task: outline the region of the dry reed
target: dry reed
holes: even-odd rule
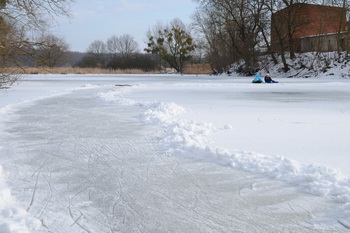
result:
[[[24,67],[18,68],[6,68],[2,69],[2,73],[15,74],[156,74],[160,72],[154,71],[147,72],[140,69],[115,70],[111,69],[93,68],[69,67]],[[185,68],[183,74],[210,74],[211,72],[210,66],[206,64],[188,64]]]
[[[157,72],[146,72],[142,70],[138,69],[118,70],[107,69],[97,68],[91,68],[71,67],[24,67],[20,68],[7,68],[2,71],[7,73],[26,74],[153,74]]]
[[[212,72],[211,66],[208,64],[187,64],[184,69],[184,74],[211,74]]]

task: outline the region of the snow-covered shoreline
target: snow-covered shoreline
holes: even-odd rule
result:
[[[242,122],[233,122],[229,119],[233,118],[235,105],[240,111],[250,105],[259,106],[259,100],[245,100],[241,103],[239,98],[246,98],[245,94],[251,95],[254,91],[271,93],[289,92],[298,96],[298,92],[291,88],[289,84],[298,85],[298,91],[310,88],[310,84],[325,91],[330,87],[332,93],[343,92],[347,94],[343,88],[347,88],[350,84],[350,80],[334,79],[327,79],[289,80],[281,79],[278,86],[252,86],[249,78],[178,76],[165,77],[121,76],[93,77],[85,78],[80,76],[72,82],[69,78],[60,76],[52,76],[53,80],[45,76],[28,77],[28,82],[24,81],[22,90],[22,84],[7,92],[6,96],[0,104],[0,112],[2,119],[17,107],[29,105],[32,100],[62,94],[81,89],[95,88],[100,92],[99,97],[103,100],[121,105],[140,108],[143,112],[141,118],[144,122],[162,127],[165,133],[159,138],[162,152],[200,161],[204,161],[266,176],[286,182],[291,185],[298,187],[300,191],[328,198],[343,204],[340,209],[334,210],[333,217],[346,226],[350,226],[349,214],[350,210],[350,178],[334,168],[321,165],[304,163],[278,155],[269,155],[254,152],[248,148],[244,150],[232,150],[221,146],[226,144],[213,141],[218,134],[217,139],[223,140],[221,136],[228,137],[223,141],[234,144],[228,135],[237,133],[235,123],[242,124]],[[350,102],[345,102],[336,109],[331,108],[330,113],[342,109],[343,115],[336,113],[334,116],[341,116],[340,124],[349,117],[349,108],[344,107]],[[274,101],[279,103],[274,106],[263,100],[263,106],[256,109],[271,108],[285,106],[282,102],[289,99],[276,100],[276,95]],[[211,111],[222,110],[230,107],[230,110],[219,112],[221,115],[217,122],[202,121],[202,119],[211,119],[217,115]],[[104,91],[103,87],[111,87],[118,83],[128,83],[133,87],[116,87],[111,91]],[[4,191],[3,206],[13,201],[7,202],[10,190],[3,183]],[[238,91],[242,86],[248,88],[232,101],[231,91]],[[314,97],[306,97],[301,94],[295,100],[303,102],[307,98],[317,98],[321,96],[317,92]],[[324,104],[326,100],[321,98],[319,102],[314,104],[318,110],[318,105],[327,107],[331,104]],[[34,220],[25,226],[29,230],[39,226]],[[8,232],[17,232],[10,230],[11,224],[18,227],[17,220],[12,223],[5,223]],[[281,96],[281,98],[296,98],[292,96]],[[199,102],[200,98],[204,98],[206,102]],[[285,127],[288,128],[295,127],[291,124]],[[273,109],[270,113],[278,115]],[[314,119],[318,121],[323,124],[322,119]],[[337,138],[343,135],[332,135]],[[296,109],[302,114],[307,113]],[[329,115],[331,121],[334,115]],[[25,210],[21,216],[25,216]],[[222,104],[221,108],[216,106]],[[339,100],[344,96],[340,95]]]

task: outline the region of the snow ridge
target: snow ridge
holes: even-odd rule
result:
[[[17,206],[16,202],[13,198],[9,189],[6,184],[6,175],[1,166],[0,169],[0,227],[0,233],[29,233],[39,229],[41,225],[41,221],[37,219],[30,216],[26,210]]]
[[[334,211],[338,219],[346,226],[350,226],[350,178],[345,176],[339,171],[335,169],[315,164],[303,164],[282,156],[271,156],[252,152],[240,151],[236,151],[232,152],[225,149],[212,146],[208,139],[208,135],[218,131],[211,124],[207,123],[190,121],[181,119],[181,114],[185,112],[184,108],[174,103],[136,101],[121,97],[125,91],[117,90],[106,93],[99,93],[100,97],[106,101],[111,101],[126,106],[140,107],[144,110],[142,118],[145,122],[157,125],[163,128],[165,133],[160,137],[160,149],[165,153],[197,160],[210,162],[254,173],[266,175],[271,178],[287,182],[298,187],[302,191],[314,195],[330,198],[335,201],[343,204],[340,208]]]

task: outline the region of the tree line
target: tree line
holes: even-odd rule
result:
[[[321,1],[317,0],[194,0],[200,4],[194,16],[193,27],[198,38],[205,42],[205,48],[206,56],[213,69],[228,68],[232,64],[241,60],[240,72],[247,74],[253,74],[257,69],[261,68],[259,65],[262,55],[268,55],[275,64],[279,63],[276,56],[280,55],[283,63],[283,69],[285,72],[289,70],[289,65],[285,56],[289,54],[289,58],[294,59],[295,55],[294,45],[295,43],[293,35],[305,23],[300,20],[300,11],[289,11],[285,14],[274,14],[278,11],[292,6],[299,3],[319,4],[344,8],[343,14],[348,15],[349,4],[349,0],[325,0]],[[278,54],[273,50],[270,40],[272,31],[276,34],[279,50]],[[339,17],[345,17],[340,14]]]
[[[138,43],[134,39],[134,37],[128,34],[123,35],[119,36],[114,35],[108,38],[106,42],[100,40],[96,40],[90,43],[86,51],[86,55],[74,66],[85,67],[93,67],[113,69],[119,69],[123,70],[130,69],[140,69],[144,71],[149,71],[156,70],[157,62],[155,56],[150,56],[146,54],[140,53],[139,47]]]
[[[146,31],[147,41],[145,48],[140,47],[130,34],[114,35],[105,41],[95,40],[88,46],[85,56],[74,66],[87,67],[97,67],[109,69],[141,69],[145,71],[160,69],[170,67],[180,73],[183,71],[186,62],[205,63],[209,64],[214,72],[224,71],[230,68],[231,64],[239,63],[238,72],[250,75],[261,69],[262,57],[268,57],[274,64],[278,63],[278,55],[283,63],[283,71],[289,71],[288,58],[295,59],[294,40],[294,34],[303,24],[299,19],[298,11],[289,11],[281,16],[274,13],[299,3],[319,4],[340,7],[344,11],[338,16],[348,18],[349,0],[192,0],[198,3],[191,25],[184,25],[178,18],[165,25],[158,24]],[[23,0],[19,1],[5,0],[0,0],[0,63],[1,83],[13,82],[11,75],[1,71],[10,66],[16,66],[20,68],[24,65],[55,67],[67,64],[69,45],[61,38],[47,32],[48,26],[42,16],[53,17],[57,15],[68,15],[70,0]],[[274,32],[279,49],[278,53],[273,50],[271,43],[271,32]],[[346,20],[345,24],[340,29],[349,29]],[[280,23],[273,22],[283,22],[283,28]]]
[[[8,67],[16,67],[20,70],[23,66],[22,61],[30,57],[32,61],[39,65],[53,66],[52,61],[59,63],[65,55],[65,51],[69,46],[62,40],[55,36],[46,33],[49,26],[43,16],[50,17],[57,15],[68,15],[69,9],[69,5],[73,0],[62,0],[58,1],[50,0],[23,0],[19,1],[5,0],[0,0],[0,88],[5,84],[11,84],[17,80],[17,76],[8,71],[3,71]],[[52,59],[54,53],[55,59]]]
[[[76,65],[82,67],[94,67],[116,69],[141,69],[145,71],[156,70],[160,70],[166,67],[170,67],[180,74],[183,70],[185,62],[191,59],[195,49],[195,45],[189,31],[186,28],[182,21],[178,19],[175,19],[165,26],[159,24],[146,32],[148,40],[147,47],[142,50],[147,54],[140,52],[138,44],[131,35],[127,34],[120,36],[115,35],[111,37],[105,42],[98,40],[92,42],[87,49],[87,55]]]

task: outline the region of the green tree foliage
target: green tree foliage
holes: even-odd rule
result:
[[[192,37],[184,30],[179,27],[173,26],[170,30],[166,29],[160,30],[154,35],[149,36],[148,46],[145,50],[145,52],[159,55],[161,59],[165,60],[168,64],[178,72],[181,73],[183,69],[185,62],[191,58],[191,53],[195,48]]]

